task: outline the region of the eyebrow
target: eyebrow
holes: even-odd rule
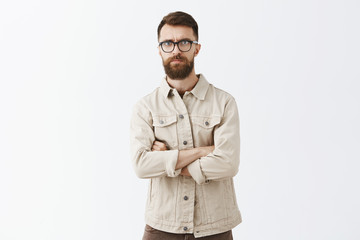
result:
[[[192,40],[189,38],[184,38],[177,41],[179,42],[184,40],[189,41],[195,41],[197,40]],[[169,41],[176,42],[174,40],[170,39],[166,39],[160,42],[164,42]]]

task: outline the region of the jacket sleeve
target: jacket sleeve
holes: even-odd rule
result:
[[[152,122],[152,116],[144,101],[140,101],[134,106],[130,126],[130,154],[136,175],[140,178],[151,178],[163,176],[174,177],[178,176],[182,169],[175,170],[178,157],[178,150],[156,151],[151,151],[152,146],[155,138]]]
[[[192,177],[198,184],[202,184],[210,180],[218,180],[235,176],[238,172],[240,160],[240,143],[239,122],[238,109],[234,98],[231,98],[226,104],[223,117],[219,125],[216,126],[214,130],[214,142],[215,148],[213,152],[206,156],[199,159],[188,165],[188,169]]]

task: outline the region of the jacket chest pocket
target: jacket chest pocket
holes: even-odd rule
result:
[[[207,117],[201,116],[190,116],[195,147],[204,146],[209,146],[214,144],[214,132],[215,128],[219,125],[221,121],[221,117],[219,116],[211,116]]]
[[[177,117],[178,116],[175,115],[171,116],[154,116],[153,119],[153,124],[154,132],[156,140],[160,141],[165,143],[169,149],[173,149],[178,146],[177,145]]]

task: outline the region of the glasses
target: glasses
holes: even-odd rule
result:
[[[173,51],[174,50],[176,45],[177,45],[179,50],[182,52],[188,52],[191,48],[193,43],[196,44],[198,44],[198,42],[196,41],[183,40],[176,42],[175,42],[168,40],[169,41],[164,41],[159,43],[159,45],[161,48],[165,53],[169,53]]]

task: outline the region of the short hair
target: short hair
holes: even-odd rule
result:
[[[179,11],[173,12],[172,12],[165,16],[160,23],[157,30],[158,38],[158,40],[160,36],[160,32],[162,28],[165,24],[176,26],[177,25],[181,25],[190,27],[194,30],[193,31],[197,41],[198,39],[198,27],[197,23],[193,17],[191,15],[184,12]]]

